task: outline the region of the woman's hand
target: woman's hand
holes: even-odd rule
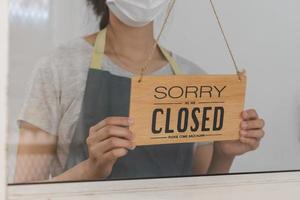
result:
[[[241,123],[240,128],[241,126],[240,133],[240,139],[235,141],[229,141],[215,142],[215,146],[214,149],[219,156],[231,158],[233,158],[236,156],[241,155],[247,152],[255,150],[259,147],[261,139],[264,137],[265,133],[263,129],[265,123],[263,119],[260,119],[255,109],[251,109],[242,112],[242,117],[243,121]]]
[[[86,170],[89,175],[90,179],[100,179],[108,177],[111,174],[112,168],[116,161],[121,157],[125,156],[128,152],[128,150],[133,150],[135,147],[132,141],[134,137],[132,132],[127,128],[133,124],[133,120],[129,118],[125,117],[109,117],[90,128],[89,136],[86,141],[88,146],[89,153],[89,157],[87,161],[87,166]]]

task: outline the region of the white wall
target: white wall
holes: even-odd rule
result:
[[[246,104],[247,108],[256,108],[267,124],[266,129],[267,134],[261,145],[260,149],[236,160],[232,169],[232,172],[298,169],[300,168],[300,36],[300,14],[297,10],[300,6],[300,2],[296,0],[246,0],[242,1],[234,0],[214,0],[216,6],[236,57],[240,67],[246,69],[249,80]],[[167,34],[164,38],[164,43],[180,54],[192,60],[210,73],[233,73],[234,69],[212,12],[208,1],[189,0],[191,1],[178,1],[176,13]]]
[[[240,66],[246,69],[249,80],[247,95],[247,108],[255,107],[267,123],[266,130],[267,134],[261,145],[260,149],[239,158],[235,161],[232,171],[254,171],[300,169],[300,75],[300,14],[298,10],[300,6],[300,1],[294,0],[228,0],[224,1],[214,0],[235,55]],[[91,11],[87,10],[84,5],[84,0],[49,0],[49,18],[45,20],[38,20],[28,17],[10,17],[10,48],[9,99],[9,169],[13,169],[16,146],[18,138],[15,120],[25,95],[25,84],[31,79],[30,74],[36,60],[56,46],[71,39],[93,31],[97,29],[96,19],[90,16]],[[209,4],[209,0],[178,0],[175,12],[165,34],[162,39],[162,43],[179,54],[193,61],[210,73],[233,73],[234,69],[226,49]],[[32,5],[44,0],[11,0],[11,2],[20,2],[25,1]],[[14,170],[10,170],[11,178]]]

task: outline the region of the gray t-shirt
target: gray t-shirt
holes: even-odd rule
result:
[[[55,164],[55,170],[52,170],[52,175],[54,176],[61,173],[67,159],[69,148],[76,126],[78,120],[85,89],[88,70],[90,65],[93,48],[90,44],[83,39],[79,38],[57,48],[50,54],[39,60],[35,68],[29,87],[30,88],[17,122],[24,121],[37,127],[50,134],[58,137],[57,156]],[[172,54],[184,74],[203,74],[204,71],[191,62],[177,55]],[[106,56],[104,56],[103,65],[103,70],[107,70],[116,75],[128,77],[132,77],[133,74],[117,66]],[[173,74],[169,64],[154,72],[153,75]]]

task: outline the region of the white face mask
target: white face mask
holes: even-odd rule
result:
[[[146,25],[155,20],[155,18],[159,16],[163,11],[167,9],[170,2],[170,0],[107,0],[106,3],[112,13],[121,21],[125,24],[129,26],[136,27],[141,27]]]

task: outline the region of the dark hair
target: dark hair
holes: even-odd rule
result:
[[[90,5],[92,6],[95,13],[99,18],[101,15],[101,20],[99,26],[100,29],[102,29],[106,27],[108,25],[109,21],[109,10],[106,4],[106,0],[87,0],[88,5]]]

